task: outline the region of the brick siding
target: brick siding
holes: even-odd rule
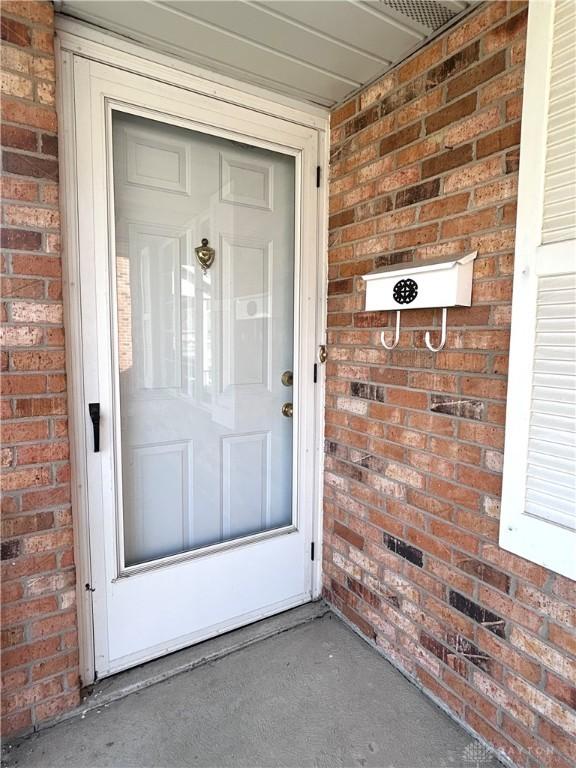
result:
[[[2,89],[1,112],[2,176],[2,370],[2,545],[2,730],[5,735],[32,729],[38,722],[51,718],[79,703],[79,689],[72,526],[70,504],[65,367],[59,232],[57,130],[53,41],[53,8],[50,2],[3,2],[2,7]]]
[[[499,549],[497,544],[526,9],[524,3],[494,2],[484,7],[333,113],[329,289],[329,348],[326,440],[325,593],[335,606],[421,685],[519,766],[567,768],[576,756],[569,734],[574,725],[576,654],[573,583]],[[4,2],[2,8],[2,381],[2,717],[4,734],[27,731],[79,703],[79,691],[61,293],[52,7],[48,2]],[[423,332],[439,324],[439,311],[405,311],[400,346],[390,353],[379,345],[380,328],[391,326],[387,313],[365,313],[362,274],[378,266],[465,252],[478,248],[472,308],[449,310],[448,346],[436,356],[423,348]]]
[[[520,129],[527,4],[491,1],[335,111],[332,115],[326,433],[324,595],[395,663],[517,766],[566,768],[576,760],[576,742],[568,735],[576,729],[576,661],[574,583],[498,548],[498,541]],[[400,346],[389,352],[379,342],[381,328],[393,335],[393,313],[364,311],[364,283],[359,276],[377,267],[476,251],[472,307],[449,309],[447,345],[439,354],[429,353],[424,344],[425,330],[439,327],[440,310],[403,311]]]

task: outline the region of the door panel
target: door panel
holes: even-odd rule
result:
[[[316,245],[315,171],[318,148],[314,130],[98,64],[75,60],[75,101],[79,126],[77,150],[80,195],[79,226],[85,404],[99,401],[102,415],[100,453],[87,452],[88,498],[93,587],[95,667],[101,677],[310,599],[312,583],[310,551],[313,517],[315,418],[312,374],[315,346],[317,260],[304,257],[303,245]],[[216,252],[213,264],[204,272],[194,253],[205,237]],[[295,404],[292,419],[281,412],[285,402]],[[86,421],[86,446],[91,446],[91,422]]]
[[[222,518],[222,536],[224,540],[245,535],[271,527],[270,491],[271,466],[270,431],[253,434],[241,434],[226,436],[222,438],[223,458],[222,475],[223,479]]]
[[[193,488],[194,473],[193,452],[193,441],[174,441],[163,443],[151,443],[139,446],[128,446],[123,453],[126,459],[123,463],[124,477],[124,494],[125,562],[129,565],[152,560],[181,551],[193,538],[194,523]]]

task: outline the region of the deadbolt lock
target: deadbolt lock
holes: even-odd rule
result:
[[[281,381],[283,385],[289,387],[293,385],[293,372],[289,370],[285,370],[287,371],[284,371],[281,377]]]
[[[284,417],[291,418],[293,415],[293,404],[289,402],[287,402],[283,404],[282,409],[282,413]]]
[[[328,357],[328,354],[326,345],[320,345],[319,348],[318,352],[318,356],[319,362],[323,364],[327,361]]]

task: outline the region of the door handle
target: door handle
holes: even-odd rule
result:
[[[100,452],[100,445],[99,447],[100,440],[100,403],[89,403],[89,415],[93,426],[93,430],[94,452]]]
[[[287,403],[284,403],[281,410],[284,417],[291,418],[293,415],[293,404],[289,402],[285,402]]]

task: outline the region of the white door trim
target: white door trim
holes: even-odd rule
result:
[[[66,32],[58,32],[56,47],[60,154],[60,193],[62,220],[63,284],[64,293],[72,474],[72,502],[74,522],[81,679],[85,685],[94,681],[93,600],[90,555],[90,535],[87,488],[89,467],[85,425],[86,418],[84,384],[86,372],[82,354],[82,319],[80,289],[79,232],[78,205],[81,182],[78,176],[76,131],[89,131],[89,126],[78,125],[74,101],[75,59],[82,70],[89,59],[164,82],[232,104],[249,108],[279,118],[310,127],[317,131],[319,148],[318,165],[322,168],[324,181],[317,193],[317,243],[307,243],[307,259],[314,252],[317,275],[316,320],[315,338],[309,342],[316,346],[325,342],[327,216],[328,116],[316,107],[298,104],[275,94],[266,99],[264,90],[246,86],[216,83],[184,70],[196,69],[131,44],[131,53],[125,53],[127,44],[98,30],[98,42]],[[324,376],[323,366],[318,366],[318,383],[310,388],[308,399],[313,408],[314,449],[313,464],[313,487],[308,486],[314,499],[313,532],[316,553],[312,569],[312,596],[317,598],[321,594],[323,428]],[[84,27],[92,32],[92,27],[74,22],[74,28]],[[81,198],[93,193],[84,187]]]

